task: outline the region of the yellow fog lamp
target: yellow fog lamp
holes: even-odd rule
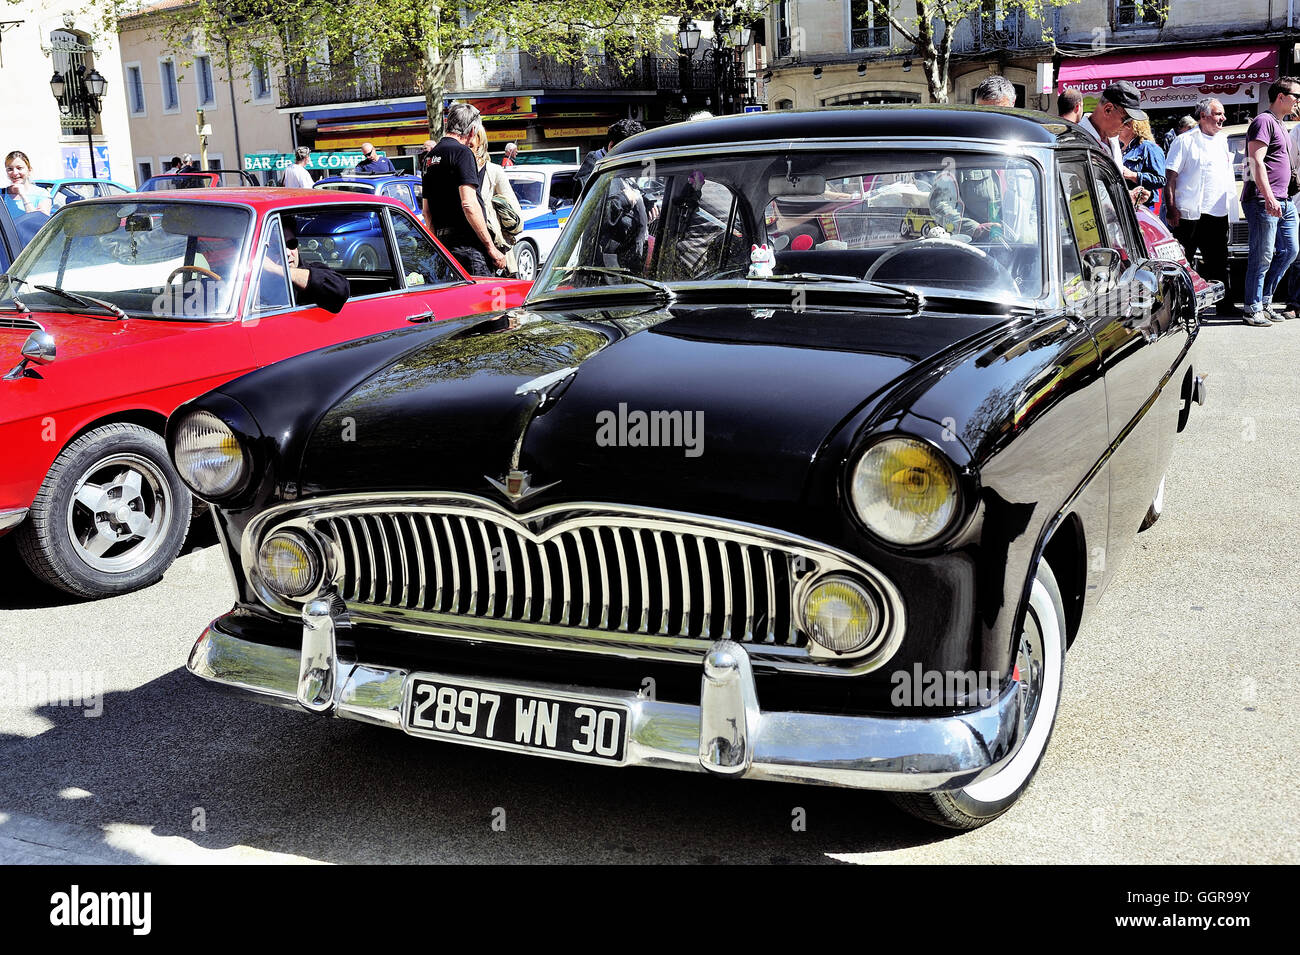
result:
[[[270,535],[261,545],[258,555],[258,570],[266,585],[284,597],[295,598],[306,595],[317,587],[323,564],[318,550],[302,533],[295,531],[284,531]]]
[[[830,575],[819,581],[809,590],[804,600],[802,611],[804,625],[809,637],[827,650],[841,654],[858,652],[868,647],[879,635],[881,616],[877,603],[866,589],[851,578],[839,575]]]

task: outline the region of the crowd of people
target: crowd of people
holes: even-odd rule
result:
[[[1136,88],[1126,80],[1113,83],[1101,93],[1095,108],[1085,116],[1081,91],[1067,87],[1057,98],[1057,115],[1081,126],[1108,148],[1127,181],[1133,201],[1163,215],[1190,262],[1200,255],[1198,270],[1205,278],[1224,282],[1229,303],[1240,297],[1242,320],[1261,327],[1300,316],[1300,239],[1295,200],[1300,188],[1300,126],[1289,133],[1282,122],[1300,109],[1300,78],[1282,77],[1268,89],[1269,106],[1250,123],[1246,136],[1246,166],[1239,211],[1235,173],[1224,127],[1227,114],[1221,101],[1207,96],[1197,102],[1192,115],[1183,117],[1166,135],[1162,145],[1156,142]],[[1232,289],[1228,251],[1230,228],[1244,212],[1250,243],[1242,288]],[[1014,88],[1001,76],[992,76],[977,91],[977,102],[984,105],[1014,105]],[[1225,303],[1220,311],[1231,311],[1233,305]]]

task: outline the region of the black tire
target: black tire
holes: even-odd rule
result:
[[[134,591],[159,580],[178,555],[186,538],[192,513],[192,496],[172,467],[162,438],[154,432],[131,423],[112,423],[93,430],[72,441],[56,458],[15,538],[20,555],[35,576],[68,593],[87,598],[101,598]]]
[[[1022,694],[1032,709],[1023,733],[1024,743],[997,773],[959,790],[933,793],[891,793],[891,800],[906,812],[930,823],[950,829],[969,830],[983,826],[1007,811],[1030,786],[1048,746],[1059,706],[1063,676],[1067,633],[1063,601],[1052,571],[1045,561],[1040,561],[1034,580],[1017,659],[1022,675]],[[1029,679],[1025,679],[1026,661],[1033,659],[1034,633],[1040,636],[1041,658],[1033,660]]]
[[[526,281],[533,281],[537,275],[539,264],[537,250],[530,240],[525,239],[516,244],[517,272],[519,279]]]

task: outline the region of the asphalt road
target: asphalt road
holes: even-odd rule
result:
[[[1300,683],[1296,461],[1300,461],[1300,320],[1263,329],[1213,320],[1204,328],[1211,398],[1177,443],[1162,520],[1142,537],[1067,659],[1065,690],[1053,740],[1033,788],[1009,814],[978,832],[959,835],[933,830],[900,814],[879,794],[714,779],[663,771],[606,769],[434,743],[341,721],[325,721],[219,696],[186,674],[183,661],[203,624],[229,607],[232,591],[208,525],[199,528],[165,581],[143,592],[101,602],[77,603],[35,585],[7,546],[0,546],[0,676],[17,689],[0,701],[0,862],[318,861],[323,862],[994,862],[1219,863],[1300,862],[1300,784],[1295,773],[1300,724],[1287,694]],[[52,673],[102,681],[102,700],[78,707],[46,705],[39,691]]]

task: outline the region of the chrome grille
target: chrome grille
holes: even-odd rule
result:
[[[344,601],[350,622],[451,638],[635,658],[695,662],[713,641],[726,638],[746,644],[756,665],[778,670],[853,675],[881,667],[900,645],[906,627],[901,594],[882,574],[853,555],[783,531],[699,515],[601,503],[556,505],[519,515],[488,499],[450,492],[408,492],[379,497],[359,493],[286,504],[262,512],[245,528],[239,552],[250,583],[266,606],[287,615],[298,615],[306,602],[325,592]],[[797,613],[812,585],[826,574],[848,574],[872,591],[880,614],[879,640],[855,654],[835,654],[807,638]],[[290,528],[317,540],[325,558],[325,573],[315,591],[292,601],[275,593],[261,575],[256,556],[266,536]]]
[[[1239,245],[1248,245],[1249,241],[1249,232],[1248,223],[1244,221],[1230,224],[1230,235],[1229,240],[1230,244]]]
[[[539,541],[489,518],[472,515],[395,510],[345,514],[319,520],[316,525],[342,556],[342,572],[335,577],[339,593],[346,602],[421,612],[633,634],[683,637],[708,641],[726,637],[743,642],[795,646],[803,644],[791,614],[792,553],[761,544],[653,527],[590,524],[560,531]]]

